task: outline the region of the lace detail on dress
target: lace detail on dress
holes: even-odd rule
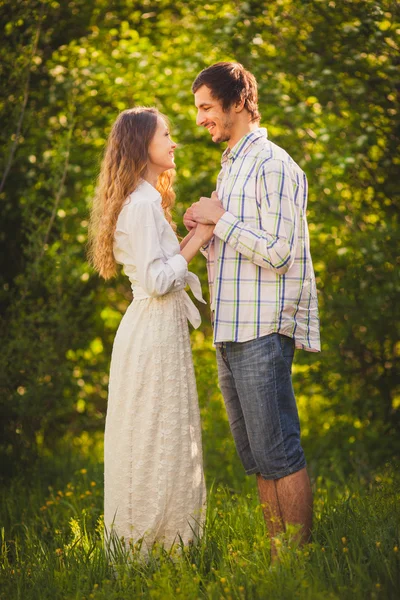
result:
[[[114,341],[110,372],[109,394],[105,433],[105,525],[108,532],[112,530],[120,537],[134,542],[144,537],[144,549],[157,540],[169,546],[180,537],[185,544],[194,539],[204,518],[206,493],[204,481],[200,421],[197,394],[183,290],[159,297],[133,301],[122,319]]]

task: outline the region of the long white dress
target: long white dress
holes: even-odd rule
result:
[[[162,543],[168,548],[174,543],[195,541],[204,518],[206,494],[203,469],[200,417],[188,327],[188,318],[196,328],[200,322],[200,314],[184,290],[187,282],[196,297],[202,301],[200,283],[195,275],[188,272],[187,263],[181,255],[178,241],[162,210],[160,193],[144,180],[126,201],[119,216],[115,235],[114,254],[131,281],[134,298],[122,319],[115,337],[111,360],[108,403],[105,430],[104,466],[105,472],[105,498],[104,511],[106,540],[118,536],[126,548],[140,540],[146,553],[155,541]]]

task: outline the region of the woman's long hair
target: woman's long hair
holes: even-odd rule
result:
[[[98,183],[91,211],[89,227],[88,258],[90,262],[104,279],[108,279],[116,274],[116,263],[113,252],[114,236],[118,217],[124,202],[136,188],[146,172],[148,160],[148,148],[156,130],[158,117],[166,118],[156,108],[136,107],[122,112],[117,118],[110,133],[101,167]],[[157,188],[162,198],[162,206],[167,221],[176,229],[171,216],[171,209],[174,203],[175,195],[172,185],[174,171],[171,169],[161,174],[158,179]]]

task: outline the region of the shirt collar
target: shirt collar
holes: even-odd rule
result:
[[[229,147],[223,152],[221,159],[221,164],[224,164],[229,158],[233,161],[239,156],[245,155],[252,144],[259,139],[263,137],[267,137],[267,129],[260,127],[250,132],[241,138],[235,145],[231,150]]]
[[[143,189],[144,193],[148,196],[150,200],[161,203],[162,198],[160,192],[155,188],[147,181],[143,178],[136,189],[140,188],[138,187],[143,187]]]

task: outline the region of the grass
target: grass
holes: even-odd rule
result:
[[[397,598],[400,590],[400,507],[400,477],[394,467],[387,466],[367,480],[352,480],[340,487],[332,480],[319,478],[315,483],[315,514],[313,542],[302,549],[290,544],[290,532],[282,537],[280,561],[276,566],[270,566],[269,547],[261,511],[252,479],[246,480],[240,493],[218,484],[210,485],[206,525],[201,542],[196,547],[171,550],[155,548],[146,563],[134,547],[127,553],[120,552],[112,565],[104,552],[102,513],[103,505],[102,464],[88,464],[86,468],[60,459],[59,463],[48,459],[26,480],[15,478],[1,494],[1,553],[0,598],[6,600],[70,599],[123,600],[130,598],[175,599],[219,598],[246,599],[285,598],[320,599]]]

